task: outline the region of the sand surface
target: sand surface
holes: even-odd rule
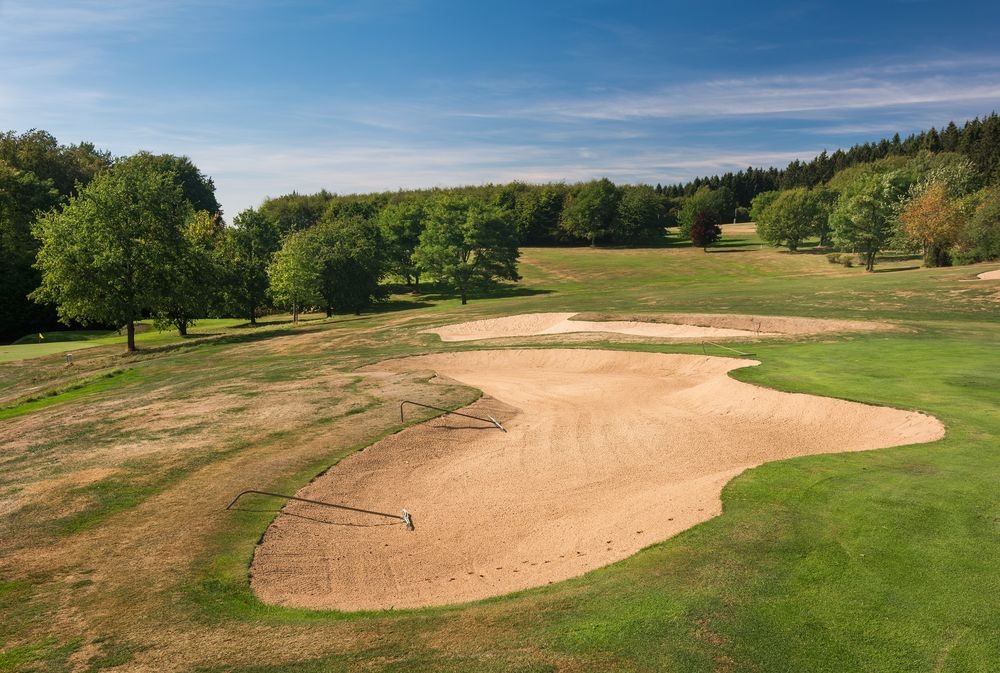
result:
[[[347,458],[300,492],[299,496],[396,514],[404,507],[414,514],[415,532],[392,520],[343,512],[296,502],[289,503],[267,532],[253,559],[251,583],[261,600],[282,605],[349,610],[414,607],[468,601],[559,581],[614,562],[720,513],[722,486],[745,469],[772,460],[807,454],[861,450],[936,440],[945,434],[940,421],[922,414],[807,395],[783,393],[737,382],[725,373],[756,361],[686,355],[557,349],[459,352],[390,360],[376,367],[393,371],[428,371],[483,389],[485,396],[464,412],[499,417],[509,432],[456,416],[446,416],[412,427]]]
[[[429,329],[424,332],[437,334],[444,341],[461,341],[496,338],[550,335],[587,332],[594,333],[610,333],[663,339],[734,338],[748,338],[814,334],[830,332],[886,329],[891,326],[876,322],[723,314],[677,314],[626,316],[622,319],[603,314],[559,313],[532,313],[466,322]]]
[[[556,349],[458,352],[389,360],[375,367],[392,371],[428,371],[484,390],[484,397],[463,411],[500,418],[509,432],[456,416],[444,416],[404,430],[346,459],[301,491],[300,496],[398,514],[404,506],[414,515],[415,532],[394,521],[291,502],[268,530],[252,563],[252,588],[263,601],[282,605],[347,610],[418,607],[475,600],[570,578],[621,559],[720,513],[722,486],[745,469],[772,460],[807,454],[864,450],[936,440],[945,434],[941,423],[928,415],[807,395],[778,392],[734,381],[726,373],[756,361],[673,354]]]
[[[1000,269],[984,272],[977,275],[977,278],[984,280],[1000,280]]]

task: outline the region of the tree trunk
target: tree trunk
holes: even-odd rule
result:
[[[873,272],[874,268],[875,251],[868,251],[865,258],[866,260],[866,266],[865,268],[866,272]]]
[[[415,273],[414,278],[414,293],[419,294],[420,292],[420,275]]]
[[[134,352],[137,350],[135,344],[135,326],[133,321],[129,320],[127,324],[127,352]]]
[[[361,308],[356,306],[354,315],[356,316],[360,316],[362,312]]]
[[[257,324],[256,321],[256,315],[255,311],[253,307],[251,307],[249,311],[249,316],[250,324],[254,326]]]
[[[467,304],[467,297],[465,289],[461,289],[463,290],[460,290],[461,302],[462,306]]]
[[[326,315],[328,318],[333,316],[333,311],[332,307],[328,306],[326,308]]]
[[[178,321],[177,326],[180,337],[186,337],[188,334],[188,325],[187,321],[182,319]]]

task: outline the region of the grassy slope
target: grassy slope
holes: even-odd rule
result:
[[[422,310],[330,322],[277,332],[322,340],[290,354],[238,342],[210,344],[135,361],[122,390],[107,389],[68,401],[67,410],[113,401],[115,395],[166,395],[167,402],[241,380],[251,392],[355,366],[387,355],[450,347],[415,333],[418,326],[473,317],[542,310],[703,311],[879,318],[902,321],[913,331],[753,344],[762,366],[737,372],[737,378],[768,386],[925,410],[944,420],[950,432],[943,442],[857,454],[808,457],[767,465],[740,476],[724,491],[725,514],[617,564],[551,587],[459,608],[367,615],[319,614],[260,605],[245,587],[246,559],[274,511],[211,518],[167,579],[136,588],[98,558],[81,559],[79,568],[57,564],[28,568],[15,551],[57,545],[94,549],[88,535],[104,535],[130,546],[132,527],[153,526],[174,493],[182,500],[238,468],[242,455],[271,459],[310,436],[339,438],[264,476],[259,486],[292,491],[340,456],[394,429],[392,397],[357,383],[343,385],[344,400],[367,400],[347,416],[332,414],[307,427],[273,428],[273,434],[242,439],[227,451],[121,470],[113,479],[130,498],[109,508],[98,499],[68,520],[55,511],[28,512],[43,530],[14,526],[15,543],[6,559],[0,543],[0,670],[59,669],[67,660],[95,667],[140,661],[188,641],[180,668],[274,671],[285,670],[987,671],[1000,659],[1000,609],[995,598],[1000,587],[1000,463],[997,459],[1000,341],[995,284],[966,282],[978,269],[963,268],[872,274],[831,266],[820,256],[776,254],[730,238],[727,253],[671,249],[640,250],[536,249],[526,251],[522,271],[529,294],[459,305],[449,298]],[[69,606],[101,615],[57,628],[46,622]],[[444,404],[459,405],[470,398],[460,390],[442,392]],[[70,436],[38,450],[71,451]],[[641,346],[645,349],[691,352],[699,346]],[[58,368],[58,360],[41,358],[37,368]],[[119,432],[95,423],[92,432]],[[91,576],[100,591],[87,593]],[[153,488],[150,474],[164,477]],[[347,423],[364,428],[351,435]]]

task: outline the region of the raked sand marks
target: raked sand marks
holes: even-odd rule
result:
[[[424,330],[438,335],[442,341],[462,341],[497,338],[579,333],[609,333],[662,339],[741,338],[772,337],[784,335],[801,335],[843,331],[881,330],[893,327],[884,323],[787,317],[716,314],[676,314],[630,317],[626,320],[615,320],[601,314],[600,320],[586,320],[586,314],[572,313],[531,313],[455,324]]]
[[[373,517],[357,516],[299,503],[289,503],[267,532],[252,563],[252,587],[263,601],[282,605],[347,610],[418,607],[475,600],[562,580],[617,561],[720,513],[722,486],[746,469],[768,461],[800,455],[872,449],[939,439],[945,432],[940,422],[924,414],[807,395],[783,393],[737,382],[726,373],[756,361],[686,355],[555,349],[459,352],[390,360],[373,368],[394,371],[426,371],[479,388],[487,395],[467,411],[502,418],[508,433],[456,416],[445,416],[400,432],[344,460],[300,492],[299,496],[395,513],[404,507],[414,514],[416,531]]]

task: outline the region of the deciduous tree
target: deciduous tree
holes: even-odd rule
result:
[[[95,322],[127,327],[127,350],[135,351],[134,321],[159,310],[169,294],[179,251],[183,246],[183,229],[192,212],[191,206],[171,173],[159,171],[145,162],[126,159],[118,162],[111,170],[100,174],[58,212],[50,212],[37,222],[34,233],[41,243],[36,263],[42,275],[40,287],[31,294],[34,299],[54,302],[62,321],[76,320],[84,324]]]
[[[250,208],[240,213],[234,220],[234,226],[226,230],[226,238],[220,251],[226,270],[225,291],[228,303],[248,319],[254,325],[260,309],[266,303],[268,284],[267,267],[276,251],[281,247],[279,230],[272,220],[257,210]]]
[[[561,226],[565,232],[578,239],[587,240],[593,247],[597,240],[605,237],[612,228],[617,211],[619,192],[613,183],[606,178],[587,183],[581,187],[577,193],[571,196],[562,213]]]
[[[320,223],[312,232],[321,261],[320,282],[320,293],[328,316],[336,312],[352,312],[357,315],[388,296],[388,289],[380,283],[386,272],[386,249],[378,225],[374,222],[358,217]]]
[[[736,204],[731,191],[723,186],[713,189],[707,186],[701,186],[695,193],[684,199],[678,213],[681,235],[689,236],[696,217],[699,213],[708,213],[711,219],[716,223],[731,221],[734,215]]]
[[[707,247],[718,240],[721,236],[721,228],[715,221],[715,215],[708,211],[700,211],[694,215],[694,220],[690,230],[690,235],[693,247],[701,247],[707,251]]]
[[[423,204],[411,201],[387,205],[379,214],[377,219],[382,241],[385,247],[385,257],[389,270],[401,276],[407,285],[419,292],[420,269],[413,260],[413,254],[419,243],[419,237],[424,228],[425,210]]]
[[[621,197],[619,201],[613,231],[613,238],[616,243],[633,244],[663,237],[667,223],[667,213],[663,198],[655,192],[654,188],[647,185],[629,185],[621,188]]]
[[[458,197],[449,197],[438,200],[429,210],[427,224],[414,255],[415,261],[439,280],[459,293],[463,305],[467,303],[469,292],[490,287],[502,280],[518,281],[516,262],[519,255],[515,226],[497,208]]]
[[[827,232],[828,208],[829,199],[824,198],[824,192],[799,187],[775,193],[771,192],[758,196],[754,201],[754,213],[758,235],[770,245],[784,245],[791,251],[795,252],[803,240],[812,235],[819,235],[822,239]]]
[[[896,232],[896,207],[909,185],[904,177],[897,171],[884,172],[868,171],[859,173],[851,182],[845,185],[830,216],[834,240],[843,249],[859,253],[865,261],[866,271],[873,272],[876,256],[893,238]]]
[[[220,216],[202,210],[193,213],[184,227],[171,271],[171,280],[169,290],[154,315],[157,328],[174,327],[180,335],[187,336],[188,327],[195,324],[195,319],[206,316],[220,304],[219,300],[224,288],[224,265],[219,254],[225,238],[225,228]]]
[[[277,305],[291,309],[294,323],[298,321],[299,314],[303,307],[317,305],[322,301],[321,280],[323,261],[313,230],[300,230],[286,236],[280,249],[276,252],[267,268],[269,283],[269,292]]]
[[[958,238],[964,219],[961,211],[957,204],[948,198],[946,184],[939,182],[930,185],[921,194],[910,200],[898,217],[904,235],[921,246],[926,266],[947,266],[950,262],[948,251]]]

